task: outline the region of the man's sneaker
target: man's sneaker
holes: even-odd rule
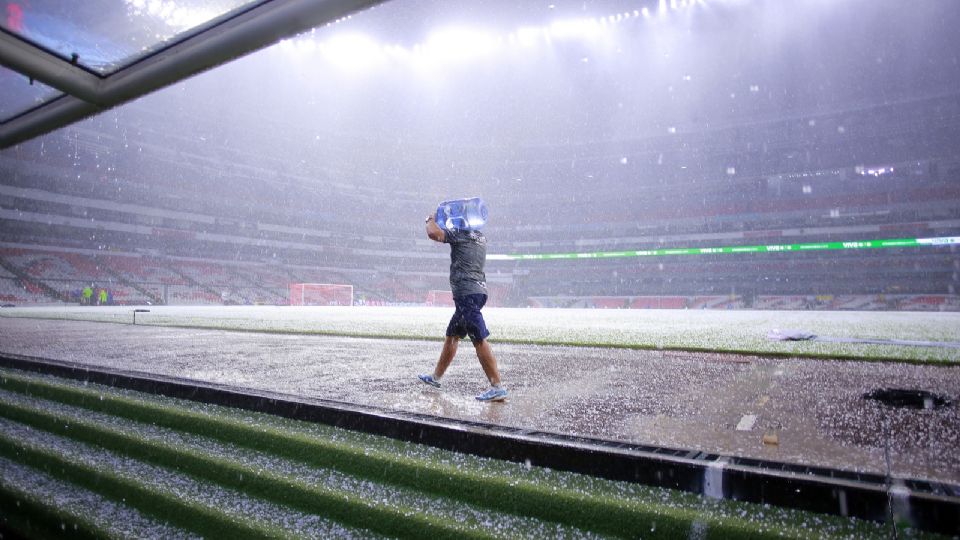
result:
[[[507,395],[507,390],[501,387],[491,387],[490,389],[476,397],[477,400],[486,402],[489,401],[502,401],[506,399]]]
[[[422,374],[418,376],[421,381],[429,385],[439,388],[441,385],[439,381],[435,380],[433,376],[429,374]]]

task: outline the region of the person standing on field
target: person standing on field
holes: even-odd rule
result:
[[[435,387],[441,387],[441,379],[455,357],[460,339],[469,336],[473,344],[480,364],[491,386],[488,390],[475,397],[480,401],[503,401],[507,396],[507,390],[502,386],[495,356],[487,340],[489,334],[481,310],[488,299],[484,269],[486,254],[486,239],[482,232],[475,230],[443,229],[438,226],[433,214],[426,217],[426,235],[436,242],[451,244],[450,284],[455,305],[455,312],[448,325],[440,357],[432,374],[419,375],[420,381]]]

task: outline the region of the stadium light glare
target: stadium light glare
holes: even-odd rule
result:
[[[871,176],[875,178],[894,173],[895,171],[893,167],[871,167],[857,166],[855,169],[855,173],[861,176]]]
[[[456,62],[486,56],[496,51],[502,42],[496,35],[480,30],[451,27],[438,30],[431,33],[421,50],[421,54],[430,61],[437,63],[443,63]]]
[[[149,16],[160,20],[169,27],[180,29],[192,28],[211,20],[217,16],[216,10],[179,6],[174,1],[164,0],[124,0],[132,14]]]
[[[399,45],[388,45],[383,47],[383,53],[388,56],[396,58],[407,58],[410,56],[411,52],[407,49]]]
[[[595,37],[600,31],[601,27],[596,19],[569,19],[555,21],[550,25],[549,30],[552,37],[558,39],[585,38]]]
[[[383,59],[382,49],[371,37],[358,33],[345,33],[336,35],[321,44],[318,48],[323,55],[333,64],[339,67],[350,70],[362,70],[378,63]]]
[[[527,26],[518,28],[512,35],[514,35],[517,44],[527,47],[535,45],[540,40],[543,35],[543,31],[540,27]]]
[[[554,40],[578,39],[583,40],[602,38],[616,25],[623,24],[633,18],[651,19],[653,10],[649,7],[593,18],[560,19],[543,26],[522,26],[507,34],[500,34],[481,30],[458,27],[441,28],[430,33],[425,41],[407,47],[399,44],[387,45],[378,43],[371,38],[359,33],[349,33],[337,35],[321,43],[314,43],[307,38],[280,41],[280,49],[308,53],[316,49],[334,64],[352,70],[363,70],[388,59],[406,61],[423,68],[459,63],[491,55],[506,46],[528,48],[543,44],[549,45]],[[706,0],[658,0],[658,17],[665,18],[669,11],[686,7],[692,8],[697,4],[706,6]]]

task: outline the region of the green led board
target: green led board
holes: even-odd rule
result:
[[[808,251],[864,249],[898,248],[911,247],[956,245],[960,243],[960,237],[939,237],[937,238],[912,238],[811,243],[758,245],[752,246],[729,246],[694,248],[672,248],[641,250],[585,252],[575,253],[520,254],[495,254],[487,256],[487,260],[543,260],[566,259],[609,258],[661,256],[718,254],[743,253],[797,252]]]

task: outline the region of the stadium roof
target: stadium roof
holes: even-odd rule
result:
[[[28,2],[8,1],[0,19],[0,102],[0,148],[6,148],[106,110],[309,29],[328,23],[386,0],[182,0],[178,2],[151,0],[91,0],[76,3],[51,0],[35,0]]]

